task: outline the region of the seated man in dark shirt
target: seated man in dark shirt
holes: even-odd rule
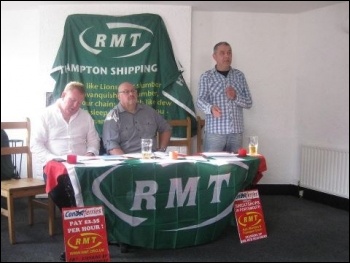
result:
[[[124,82],[118,86],[118,95],[119,103],[107,114],[103,128],[103,140],[105,148],[108,154],[116,155],[141,152],[141,138],[153,139],[153,147],[152,151],[165,151],[170,140],[172,129],[170,125],[156,110],[145,104],[138,103],[138,97],[137,92],[132,83]],[[157,132],[159,135],[159,146],[156,140],[157,138]]]

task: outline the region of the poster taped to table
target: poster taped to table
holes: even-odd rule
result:
[[[251,190],[239,192],[235,199],[234,206],[234,211],[241,243],[244,243],[268,237],[267,236],[265,222],[259,195],[258,190]]]
[[[107,239],[105,218],[102,206],[93,206],[89,207],[62,208],[62,214],[64,237],[64,241],[66,256],[66,262],[110,262],[110,257]]]

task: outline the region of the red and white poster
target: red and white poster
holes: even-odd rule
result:
[[[234,203],[234,211],[241,243],[244,243],[268,237],[267,236],[265,222],[259,195],[258,190],[251,190],[238,193]]]
[[[102,206],[96,206],[92,207],[86,207],[64,208],[62,210],[62,215],[66,258],[66,262],[110,262],[110,258],[106,232],[105,218]]]

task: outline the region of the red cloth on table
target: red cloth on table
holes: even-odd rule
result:
[[[44,171],[47,176],[46,183],[46,192],[48,193],[54,188],[57,186],[58,182],[57,180],[59,176],[68,174],[68,172],[64,164],[60,162],[54,161],[52,160],[47,163],[44,169]],[[263,172],[267,170],[267,167],[265,157],[261,155],[256,156],[259,157],[260,161],[257,173],[252,183],[254,185],[258,183],[263,176]]]
[[[260,160],[260,161],[257,173],[252,183],[254,185],[258,183],[263,176],[263,174],[262,173],[267,170],[266,160],[264,156],[262,155],[258,155],[258,156]]]
[[[58,183],[58,181],[57,181],[59,176],[68,174],[67,170],[64,164],[60,162],[54,161],[52,160],[47,163],[44,169],[45,174],[47,175],[46,182],[46,193],[49,193],[52,189],[56,187]]]

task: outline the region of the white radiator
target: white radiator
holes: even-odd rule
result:
[[[301,173],[300,186],[309,189],[349,199],[349,152],[340,150],[313,146],[302,146],[301,155]]]

